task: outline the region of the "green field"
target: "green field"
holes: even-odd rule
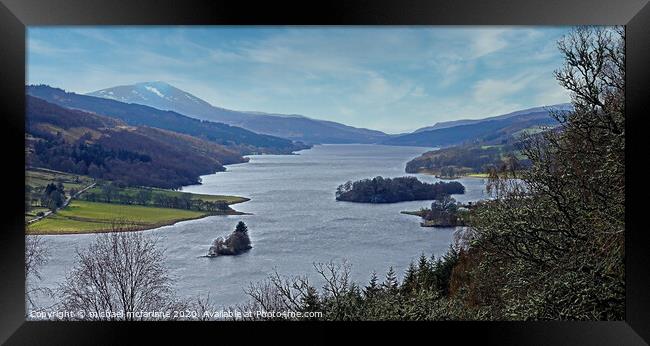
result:
[[[466,177],[479,178],[488,178],[489,176],[489,174],[487,173],[472,173],[465,175]]]
[[[210,214],[209,213],[178,209],[149,207],[145,206],[126,205],[79,201],[75,200],[69,206],[53,215],[29,225],[26,230],[28,234],[62,234],[89,233],[107,231],[111,231],[113,222],[117,222],[127,225],[128,230],[135,230],[148,229],[170,224],[180,221],[199,218]]]
[[[118,193],[126,194],[132,196],[136,196],[138,192],[145,189],[151,191],[152,197],[157,194],[162,194],[171,197],[180,197],[183,195],[191,195],[191,199],[196,200],[201,200],[213,202],[216,201],[224,201],[229,204],[235,204],[245,202],[249,200],[248,198],[225,195],[217,195],[197,194],[179,191],[175,191],[156,188],[125,187],[127,188],[120,188]],[[99,195],[103,193],[101,187],[94,187],[86,191],[86,193],[95,193]]]
[[[129,204],[109,203],[83,200],[85,196],[91,193],[102,195],[102,187],[93,187],[74,200],[65,208],[43,219],[26,226],[26,233],[31,234],[60,234],[87,233],[111,231],[116,222],[123,224],[129,230],[136,230],[149,229],[171,224],[184,220],[200,218],[209,215],[223,215],[242,214],[234,210],[212,212]],[[32,209],[24,215],[26,222],[37,217],[37,212],[47,212],[46,208],[40,207],[39,197],[45,187],[50,183],[63,183],[67,197],[72,189],[80,190],[95,181],[87,176],[66,173],[40,168],[31,168],[26,171],[26,186],[32,187],[31,200]],[[212,202],[219,201],[224,201],[228,204],[242,203],[250,199],[234,196],[196,194],[155,188],[133,187],[122,187],[115,190],[120,194],[135,196],[141,191],[146,189],[151,192],[151,201],[147,204],[153,204],[153,197],[157,195],[164,195],[168,197],[189,197],[193,200],[200,200]],[[99,184],[107,183],[100,180]]]
[[[37,207],[33,207],[31,210],[25,213],[25,222],[36,218],[38,213],[41,212],[45,213],[46,212],[49,210],[47,208]]]

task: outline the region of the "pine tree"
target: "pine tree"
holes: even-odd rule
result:
[[[399,284],[393,267],[391,265],[386,275],[386,278],[382,286],[390,292],[393,292],[397,290]]]
[[[420,288],[430,288],[433,284],[433,270],[432,266],[426,256],[423,253],[419,258],[417,270],[417,275],[418,283]]]
[[[322,311],[320,301],[317,290],[314,287],[310,286],[307,289],[306,294],[301,299],[301,304],[302,304],[301,308],[303,312],[311,312]]]
[[[371,278],[369,282],[369,285],[364,288],[364,294],[366,298],[371,298],[373,297],[379,292],[380,288],[378,282],[378,278],[376,272],[373,271]]]
[[[248,231],[247,227],[243,221],[239,221],[236,227],[235,232],[239,232],[246,233]]]
[[[404,293],[409,293],[414,291],[418,289],[418,282],[417,269],[414,263],[411,262],[406,272],[401,288]]]

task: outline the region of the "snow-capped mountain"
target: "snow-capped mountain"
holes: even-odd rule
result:
[[[165,82],[156,81],[154,82],[146,82],[129,85],[118,86],[89,93],[86,95],[106,98],[127,103],[135,103],[145,105],[163,110],[167,110],[178,111],[179,108],[184,110],[183,114],[206,120],[215,120],[203,115],[207,115],[213,111],[212,106],[208,103],[196,97]]]
[[[164,82],[158,81],[156,82],[146,82],[120,86],[104,89],[89,93],[86,95],[116,100],[122,102],[140,104],[164,110],[169,110],[199,119],[220,122],[244,128],[258,133],[272,135],[310,143],[375,143],[389,136],[379,131],[353,127],[333,122],[314,119],[299,115],[293,115],[275,114],[251,111],[235,111],[214,106],[203,100],[191,94]]]

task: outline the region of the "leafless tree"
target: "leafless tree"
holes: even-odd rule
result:
[[[34,299],[35,295],[47,295],[51,296],[52,292],[48,289],[44,287],[41,287],[36,283],[42,279],[40,271],[41,267],[47,263],[48,255],[47,245],[44,239],[38,235],[30,235],[25,237],[25,277],[26,289],[25,294],[26,298],[26,302],[31,310],[37,310],[41,309],[37,305]]]
[[[247,311],[298,311],[302,309],[303,298],[307,297],[310,286],[307,276],[283,277],[276,271],[268,276],[267,280],[256,283],[251,283],[245,292],[251,299],[250,303],[237,307],[240,312]]]
[[[83,319],[96,320],[125,320],[158,319],[158,317],[144,316],[135,316],[129,312],[167,312],[182,309],[188,305],[175,299],[171,278],[164,264],[164,252],[158,247],[158,239],[138,232],[122,232],[117,228],[115,232],[100,234],[85,250],[77,251],[78,259],[76,265],[58,289],[62,297],[61,307],[67,311],[84,312]],[[106,312],[112,313],[106,317]]]
[[[30,275],[38,279],[41,279],[40,271],[40,267],[47,262],[47,250],[43,238],[38,235],[25,236],[25,279],[27,280]]]
[[[340,264],[335,263],[332,261],[325,263],[315,263],[314,267],[316,271],[322,278],[325,282],[323,289],[326,296],[330,296],[337,300],[346,292],[347,292],[350,286],[350,278],[351,264],[345,260]]]
[[[311,284],[306,276],[285,277],[280,275],[276,271],[265,280],[250,285],[244,292],[252,299],[247,303],[231,309],[243,313],[247,311],[308,311],[314,308],[314,304],[318,304],[319,300],[327,299],[332,305],[332,313],[335,318],[345,313],[345,308],[348,304],[347,295],[351,292],[352,284],[350,277],[351,264],[344,260],[339,264],[332,261],[325,263],[314,263],[313,265],[317,273],[323,281],[322,294]],[[242,319],[259,319],[254,316]]]

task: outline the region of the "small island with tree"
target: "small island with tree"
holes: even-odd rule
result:
[[[435,227],[439,228],[448,227],[466,226],[468,224],[469,216],[469,211],[475,206],[470,202],[466,205],[460,204],[452,197],[446,194],[440,194],[431,204],[430,209],[426,208],[423,208],[418,211],[403,211],[400,213],[404,214],[420,216],[423,221],[419,224],[423,227]]]
[[[248,233],[248,229],[243,221],[239,221],[234,231],[226,238],[218,237],[213,243],[208,252],[207,257],[215,257],[225,255],[238,255],[252,248]]]
[[[464,194],[465,188],[460,182],[447,182],[425,183],[420,181],[415,177],[410,177],[384,178],[379,176],[371,179],[365,179],[354,182],[350,181],[338,186],[336,193],[336,200],[343,201],[365,203],[392,203],[405,201],[426,200],[433,200],[442,195],[460,194]]]

